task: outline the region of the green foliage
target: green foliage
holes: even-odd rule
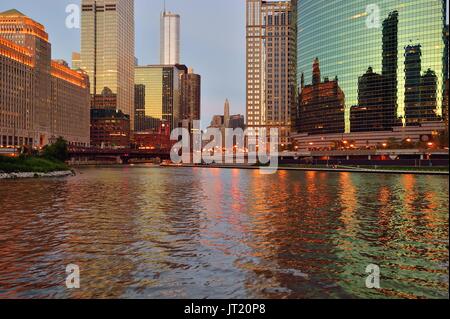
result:
[[[31,157],[27,156],[13,157],[8,157],[0,156],[0,172],[8,173],[27,172],[33,172],[46,173],[56,171],[64,171],[70,169],[67,165],[61,162],[40,157]]]
[[[66,161],[69,157],[68,144],[62,137],[59,137],[56,141],[55,143],[45,146],[43,150],[43,157],[47,158],[48,159],[55,159],[62,162]]]

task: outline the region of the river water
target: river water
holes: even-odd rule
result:
[[[75,177],[61,178],[0,181],[0,298],[448,298],[449,278],[448,222],[449,218],[449,177],[430,176],[281,171],[273,175],[261,175],[258,170],[183,168],[123,167],[80,169]],[[376,264],[381,270],[380,289],[367,289],[366,284],[366,266]],[[80,267],[80,289],[66,289],[66,267],[70,263]]]

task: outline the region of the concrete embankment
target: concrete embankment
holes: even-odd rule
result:
[[[0,180],[5,179],[12,179],[31,178],[41,178],[46,177],[44,178],[62,177],[73,176],[76,174],[72,171],[57,171],[53,172],[46,173],[30,172],[8,173],[0,173]]]

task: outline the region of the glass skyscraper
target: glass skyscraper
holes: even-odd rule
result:
[[[163,65],[152,65],[150,66],[141,66],[135,68],[135,88],[138,93],[138,100],[136,104],[136,110],[140,110],[136,119],[139,123],[139,130],[144,131],[158,128],[161,122],[170,124],[171,129],[176,128],[182,118],[181,76],[187,72],[187,67],[180,65],[175,66]]]
[[[442,120],[446,74],[445,43],[444,39],[446,0],[388,0],[376,3],[365,0],[342,0],[338,1],[318,0],[299,0],[297,11],[298,26],[297,61],[297,71],[298,83],[313,84],[312,66],[316,59],[320,60],[320,70],[323,77],[336,80],[345,97],[345,104],[344,108],[345,126],[344,132],[387,130],[393,126],[404,125],[409,126],[419,125],[423,122],[438,121]],[[301,104],[297,112],[297,131],[300,131],[298,119],[302,117]]]

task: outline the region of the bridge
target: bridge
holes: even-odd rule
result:
[[[121,149],[99,148],[69,147],[69,156],[71,164],[96,163],[106,163],[127,164],[134,160],[156,160],[154,159],[166,160],[170,159],[170,149],[137,149],[125,148]]]
[[[405,149],[389,150],[385,150],[350,150],[316,151],[280,152],[278,160],[280,164],[331,164],[397,166],[449,166],[449,150],[433,150]],[[70,159],[69,163],[73,165],[94,164],[126,164],[135,162],[150,161],[158,159],[162,161],[170,159],[170,149],[133,149],[129,148],[119,149],[86,148],[80,147],[70,147],[69,150]],[[252,158],[257,158],[257,154],[250,154],[246,153],[243,161],[247,161],[249,156],[253,155]],[[217,159],[225,162],[226,155],[217,155]]]

